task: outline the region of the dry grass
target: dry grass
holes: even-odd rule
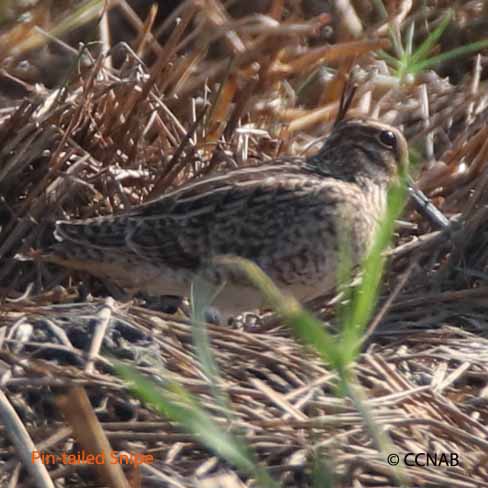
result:
[[[132,48],[114,47],[109,58],[110,25],[100,23],[101,44],[90,52],[57,46],[58,65],[44,46],[32,52],[33,25],[3,26],[0,127],[0,285],[2,292],[0,340],[1,379],[0,414],[5,424],[0,448],[1,486],[25,486],[25,469],[40,486],[86,486],[103,475],[82,466],[50,466],[47,474],[29,463],[28,448],[57,453],[75,449],[71,428],[64,422],[56,396],[75,386],[84,386],[113,450],[154,453],[155,463],[127,473],[133,486],[250,486],[252,482],[215,457],[175,425],[166,422],[131,398],[110,365],[115,357],[160,380],[162,371],[194,393],[224,426],[227,416],[216,406],[194,354],[189,320],[119,301],[124,295],[110,284],[45,264],[21,263],[13,257],[50,241],[53,220],[109,214],[165,193],[170,188],[213,171],[258,164],[278,155],[313,152],[335,116],[345,79],[352,67],[360,85],[351,113],[368,113],[403,127],[421,162],[414,172],[419,185],[454,223],[449,231],[436,231],[414,210],[408,210],[398,233],[378,311],[356,370],[376,420],[390,435],[397,452],[458,453],[459,467],[407,467],[406,482],[412,486],[488,487],[488,336],[488,177],[486,73],[481,55],[445,64],[402,84],[373,53],[390,45],[385,19],[356,7],[362,26],[338,9],[325,16],[278,0],[256,3],[249,12],[232,17],[218,1],[181,2],[179,23],[150,14],[141,20],[124,0],[117,20],[129,19],[137,34]],[[319,452],[335,475],[334,486],[392,486],[395,475],[372,443],[368,430],[350,401],[335,396],[335,377],[312,353],[305,353],[279,321],[270,320],[262,330],[209,327],[212,348],[237,419],[235,424],[276,479],[289,486],[310,486],[310,459]],[[408,2],[386,2],[387,9],[403,26],[417,18],[416,43],[442,18],[444,3],[431,1],[426,10]],[[440,53],[466,41],[463,28],[469,24],[469,43],[483,36],[474,3],[456,7],[447,42],[441,39]],[[43,72],[35,65],[51,62],[62,88],[43,88]],[[34,16],[47,31],[62,22],[39,4]],[[325,299],[314,305],[318,314],[334,323],[334,311]],[[30,59],[30,73],[19,73],[19,62]],[[330,46],[323,43],[332,25],[335,35]],[[251,13],[265,3],[261,16]],[[12,51],[21,39],[25,48]],[[74,412],[85,415],[75,401]],[[109,293],[116,302],[102,300]],[[450,74],[452,83],[439,76]],[[10,416],[12,405],[19,417]]]

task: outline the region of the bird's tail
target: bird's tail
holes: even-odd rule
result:
[[[70,242],[79,244],[85,246],[97,248],[119,248],[124,247],[129,225],[129,221],[128,217],[100,217],[91,219],[75,221],[57,221],[54,236],[58,242]]]
[[[36,261],[47,262],[69,267],[84,268],[82,263],[91,262],[100,262],[103,252],[99,249],[70,243],[60,242],[52,245],[44,249],[31,249],[25,252],[16,254],[15,259],[19,261]],[[74,263],[81,263],[75,266]]]
[[[83,271],[102,278],[111,278],[118,283],[130,285],[135,270],[138,264],[137,259],[125,250],[125,241],[128,230],[129,217],[106,217],[80,221],[57,221],[54,233],[55,242],[39,250],[31,250],[15,256],[18,261],[37,261],[56,264],[68,268]]]

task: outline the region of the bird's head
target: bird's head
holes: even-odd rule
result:
[[[361,118],[345,119],[336,124],[319,152],[307,160],[308,164],[323,174],[329,174],[334,177],[360,184],[370,184],[387,185],[397,179],[399,175],[406,171],[408,163],[408,145],[403,135],[398,129],[372,119]]]

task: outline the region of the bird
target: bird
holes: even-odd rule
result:
[[[114,215],[80,220],[57,220],[54,235],[56,242],[44,253],[43,260],[90,273],[113,282],[128,290],[135,290],[153,296],[189,296],[192,283],[197,277],[220,291],[212,305],[218,309],[222,322],[246,311],[256,311],[266,306],[263,297],[242,271],[218,263],[218,258],[232,256],[248,259],[260,267],[284,293],[289,293],[303,303],[332,291],[336,285],[338,265],[344,242],[347,246],[351,265],[358,265],[371,248],[375,233],[386,211],[388,188],[408,167],[408,144],[399,129],[367,117],[345,118],[334,125],[319,151],[308,157],[284,157],[253,167],[245,167],[191,181],[155,199]]]

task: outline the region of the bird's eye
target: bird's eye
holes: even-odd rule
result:
[[[397,140],[395,135],[393,131],[387,130],[383,130],[379,135],[379,141],[385,146],[389,148],[394,149],[396,148]]]

